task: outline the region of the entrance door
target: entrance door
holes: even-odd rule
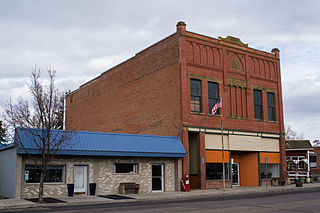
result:
[[[232,185],[235,186],[239,186],[240,181],[239,180],[239,163],[233,163],[232,166]]]
[[[159,191],[157,192],[162,192],[163,190],[163,182],[164,184],[163,177],[163,165],[161,164],[157,165],[152,165],[152,191],[154,192]]]
[[[74,166],[74,184],[75,184],[74,188],[74,192],[77,193],[86,193],[87,191],[87,166]]]

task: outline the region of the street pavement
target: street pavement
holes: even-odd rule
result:
[[[199,197],[197,198],[214,197],[223,197],[234,196],[262,194],[272,194],[284,192],[305,192],[320,189],[320,183],[312,183],[308,184],[304,184],[303,187],[297,187],[293,184],[285,186],[273,186],[265,187],[267,186],[257,187],[240,187],[228,188],[224,190],[220,189],[196,190],[192,190],[189,192],[159,192],[144,194],[130,194],[125,196],[134,199],[121,199],[117,200],[96,196],[76,195],[72,197],[53,197],[65,202],[62,203],[38,203],[29,201],[22,199],[0,199],[0,212],[2,208],[3,209],[32,208],[50,206],[59,206],[100,204],[130,202],[143,201],[154,200],[152,201],[160,200],[183,199],[192,198]]]

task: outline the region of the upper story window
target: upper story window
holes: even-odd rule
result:
[[[263,113],[262,96],[262,91],[260,90],[256,90],[252,91],[254,92],[254,113],[255,119],[262,120],[263,120]]]
[[[212,109],[219,99],[219,85],[218,83],[208,82],[208,102],[209,108],[209,112],[210,114]],[[220,114],[220,110],[218,108],[218,112],[217,110],[216,114]]]
[[[275,104],[275,94],[273,93],[269,93],[268,91],[267,95],[268,113],[268,120],[271,121],[276,121],[276,117]]]
[[[202,93],[201,80],[191,79],[190,80],[190,90],[191,98],[190,96],[191,102],[191,112],[202,112]]]

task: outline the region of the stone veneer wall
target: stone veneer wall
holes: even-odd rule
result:
[[[88,183],[97,183],[96,195],[114,194],[119,193],[119,184],[125,182],[134,182],[141,185],[139,193],[152,193],[152,164],[164,164],[164,191],[174,191],[178,189],[179,179],[176,174],[181,174],[181,171],[174,171],[177,170],[181,170],[181,166],[179,164],[182,160],[171,158],[124,158],[116,157],[112,158],[108,157],[85,157],[57,156],[54,160],[50,161],[50,165],[61,165],[65,166],[65,179],[64,183],[47,183],[44,187],[44,194],[46,197],[51,196],[58,197],[67,196],[67,184],[73,183],[73,167],[79,165],[88,166]],[[27,157],[22,157],[21,175],[17,175],[17,189],[20,189],[20,198],[28,198],[37,197],[38,195],[39,184],[25,183],[24,176],[24,172],[25,165],[34,165],[34,161]],[[138,163],[138,174],[114,174],[114,163]]]

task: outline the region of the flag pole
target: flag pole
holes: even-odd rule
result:
[[[221,108],[220,106],[221,112],[221,116],[220,114],[221,120],[221,128],[222,144],[222,155],[223,171],[223,191],[225,191],[225,170],[224,155],[224,146],[223,131],[223,115],[222,110],[223,112],[222,107],[222,95],[221,97]]]

